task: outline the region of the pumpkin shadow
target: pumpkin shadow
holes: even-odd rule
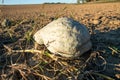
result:
[[[120,77],[117,77],[117,74],[120,74],[120,64],[119,66],[120,58],[120,28],[117,28],[119,29],[107,31],[103,32],[97,31],[93,34],[91,35],[92,47],[91,51],[85,52],[87,53],[81,56],[86,59],[86,60],[91,57],[91,55],[95,53],[99,53],[99,55],[92,58],[87,62],[89,63],[85,65],[87,65],[85,69],[83,70],[86,71],[92,71],[96,72],[96,68],[100,70],[97,70],[97,72],[98,72],[111,77],[116,79],[116,80]],[[105,65],[100,67],[101,66],[94,65],[97,64],[102,65],[105,61],[106,63]],[[100,60],[99,56],[102,57]],[[104,59],[103,63],[102,60],[102,59]],[[116,50],[116,52],[113,51]]]

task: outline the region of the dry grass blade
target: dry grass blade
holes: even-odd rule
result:
[[[93,72],[90,74],[96,75],[105,79],[110,80],[116,80],[108,76],[98,73]]]
[[[115,75],[119,80],[120,78],[120,74],[115,74]]]
[[[5,45],[3,45],[5,49],[6,48],[10,53],[12,50],[12,49]]]
[[[113,51],[111,52],[117,53],[119,52],[115,49],[111,47],[107,47]]]
[[[43,78],[46,80],[52,80],[50,77],[43,75],[36,71],[35,70],[35,74],[34,72],[33,74]]]

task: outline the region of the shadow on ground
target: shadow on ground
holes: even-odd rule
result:
[[[96,31],[96,33],[92,35],[92,40],[93,46],[92,50],[93,49],[92,51],[95,51],[101,53],[100,55],[106,60],[106,66],[105,70],[100,73],[116,78],[115,77],[119,78],[120,74],[120,28],[119,28],[115,30],[111,30],[109,31],[105,30],[104,32]]]

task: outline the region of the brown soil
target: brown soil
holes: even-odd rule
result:
[[[79,80],[83,80],[88,78],[90,80],[107,80],[102,76],[95,73],[97,73],[110,77],[114,79],[120,79],[120,4],[119,2],[117,3],[102,3],[77,5],[75,4],[50,4],[32,5],[0,6],[0,76],[0,80],[39,80],[43,79],[50,80],[74,80],[78,79]],[[87,26],[90,32],[93,46],[91,50],[81,57],[77,59],[71,60],[61,59],[57,61],[52,60],[51,58],[44,55],[26,53],[11,53],[2,46],[6,45],[12,49],[18,50],[19,49],[31,49],[35,47],[34,44],[32,37],[35,32],[53,20],[64,16],[70,17],[72,18]],[[45,53],[49,53],[44,46],[45,45],[39,45],[37,49],[42,50],[44,49]],[[3,19],[8,19],[11,23],[7,26],[3,26],[2,23],[5,20]],[[89,54],[94,54],[90,56],[89,55]],[[86,63],[83,64],[83,62],[87,62]],[[90,60],[86,61],[86,59]],[[75,71],[77,68],[77,72]],[[80,69],[83,68],[84,66],[84,69]]]

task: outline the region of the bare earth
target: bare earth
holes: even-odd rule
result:
[[[75,79],[82,80],[108,80],[102,75],[104,75],[110,78],[117,79],[115,80],[120,79],[120,4],[119,2],[117,3],[107,3],[85,4],[81,5],[73,4],[51,4],[31,5],[27,5],[5,6],[0,6],[0,76],[0,80],[42,80],[40,79],[47,80],[77,80]],[[90,32],[93,45],[92,49],[84,55],[83,56],[73,60],[65,60],[60,58],[60,60],[56,61],[52,60],[51,58],[44,55],[27,53],[26,54],[22,53],[13,53],[9,52],[6,48],[3,47],[3,45],[6,45],[12,49],[18,50],[19,49],[31,49],[35,47],[34,44],[34,40],[33,42],[32,36],[35,32],[46,25],[53,20],[64,16],[70,17],[72,18],[87,26]],[[9,19],[9,20],[11,24],[8,26],[3,26],[2,23],[4,19]],[[44,46],[45,45],[39,45],[38,48],[39,50],[43,50],[48,53],[49,53]],[[81,69],[82,65],[84,65],[84,69]],[[94,54],[92,56],[88,55],[90,54]],[[87,61],[86,60],[86,59],[91,59]]]

